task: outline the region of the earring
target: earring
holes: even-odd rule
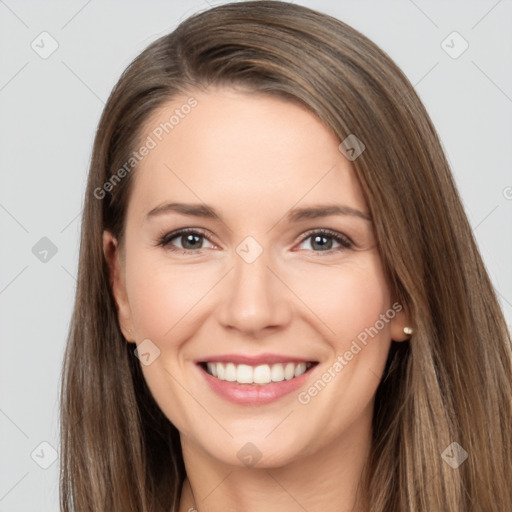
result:
[[[404,334],[408,335],[412,335],[414,332],[414,330],[410,327],[404,327],[403,331],[404,333]]]

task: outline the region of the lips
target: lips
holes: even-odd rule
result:
[[[257,356],[226,354],[227,355],[212,356],[196,361],[197,366],[201,369],[201,373],[213,390],[222,397],[238,404],[262,404],[271,402],[297,389],[304,384],[312,369],[319,362],[298,357],[273,354],[264,354]]]

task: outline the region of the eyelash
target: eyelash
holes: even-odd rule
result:
[[[183,235],[192,234],[198,235],[213,243],[206,234],[202,230],[195,228],[187,228],[165,234],[159,237],[157,245],[163,247],[172,252],[180,251],[184,254],[199,254],[205,249],[190,250],[172,246],[171,241]],[[352,248],[354,245],[352,241],[346,236],[340,233],[328,229],[322,228],[323,229],[312,230],[305,233],[298,244],[302,244],[306,240],[316,235],[321,235],[334,240],[342,246],[324,251],[311,251],[319,255],[327,254],[329,255],[335,252]]]

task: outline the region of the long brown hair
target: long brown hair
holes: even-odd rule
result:
[[[170,34],[156,40],[128,66],[107,101],[95,139],[83,211],[77,292],[63,368],[61,399],[61,506],[63,511],[177,511],[185,471],[178,432],[157,406],[144,380],[133,346],[121,335],[102,246],[102,231],[107,228],[122,242],[126,210],[136,166],[105,192],[105,186],[140,144],[144,126],[151,113],[179,94],[214,86],[234,86],[283,98],[308,107],[342,140],[353,133],[367,148],[353,163],[371,213],[383,266],[396,297],[409,313],[416,331],[408,343],[392,344],[385,372],[376,394],[371,452],[363,484],[372,512],[423,511],[504,512],[512,505],[512,372],[511,339],[491,283],[479,253],[434,126],[408,79],[386,54],[362,34],[338,20],[305,7],[279,1],[249,1],[218,6],[188,18]],[[455,441],[469,454],[460,467],[452,468],[441,455]]]

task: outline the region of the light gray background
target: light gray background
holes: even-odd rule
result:
[[[76,283],[80,213],[92,141],[103,105],[124,68],[151,41],[175,28],[177,23],[192,13],[224,2],[204,1],[72,1],[48,2],[0,0],[0,222],[1,226],[0,305],[1,352],[0,363],[0,512],[58,511],[58,460],[47,468],[59,447],[58,424],[59,376]],[[512,325],[512,29],[512,1],[341,0],[295,1],[330,14],[357,28],[389,53],[416,87],[439,132],[481,250],[508,321]],[[469,43],[469,48],[454,60],[440,45],[455,30]],[[31,48],[32,41],[42,46],[40,34],[46,30],[60,46],[45,60]],[[58,250],[43,263],[31,250],[42,237],[48,237]],[[460,39],[446,42],[455,53],[462,48]]]

